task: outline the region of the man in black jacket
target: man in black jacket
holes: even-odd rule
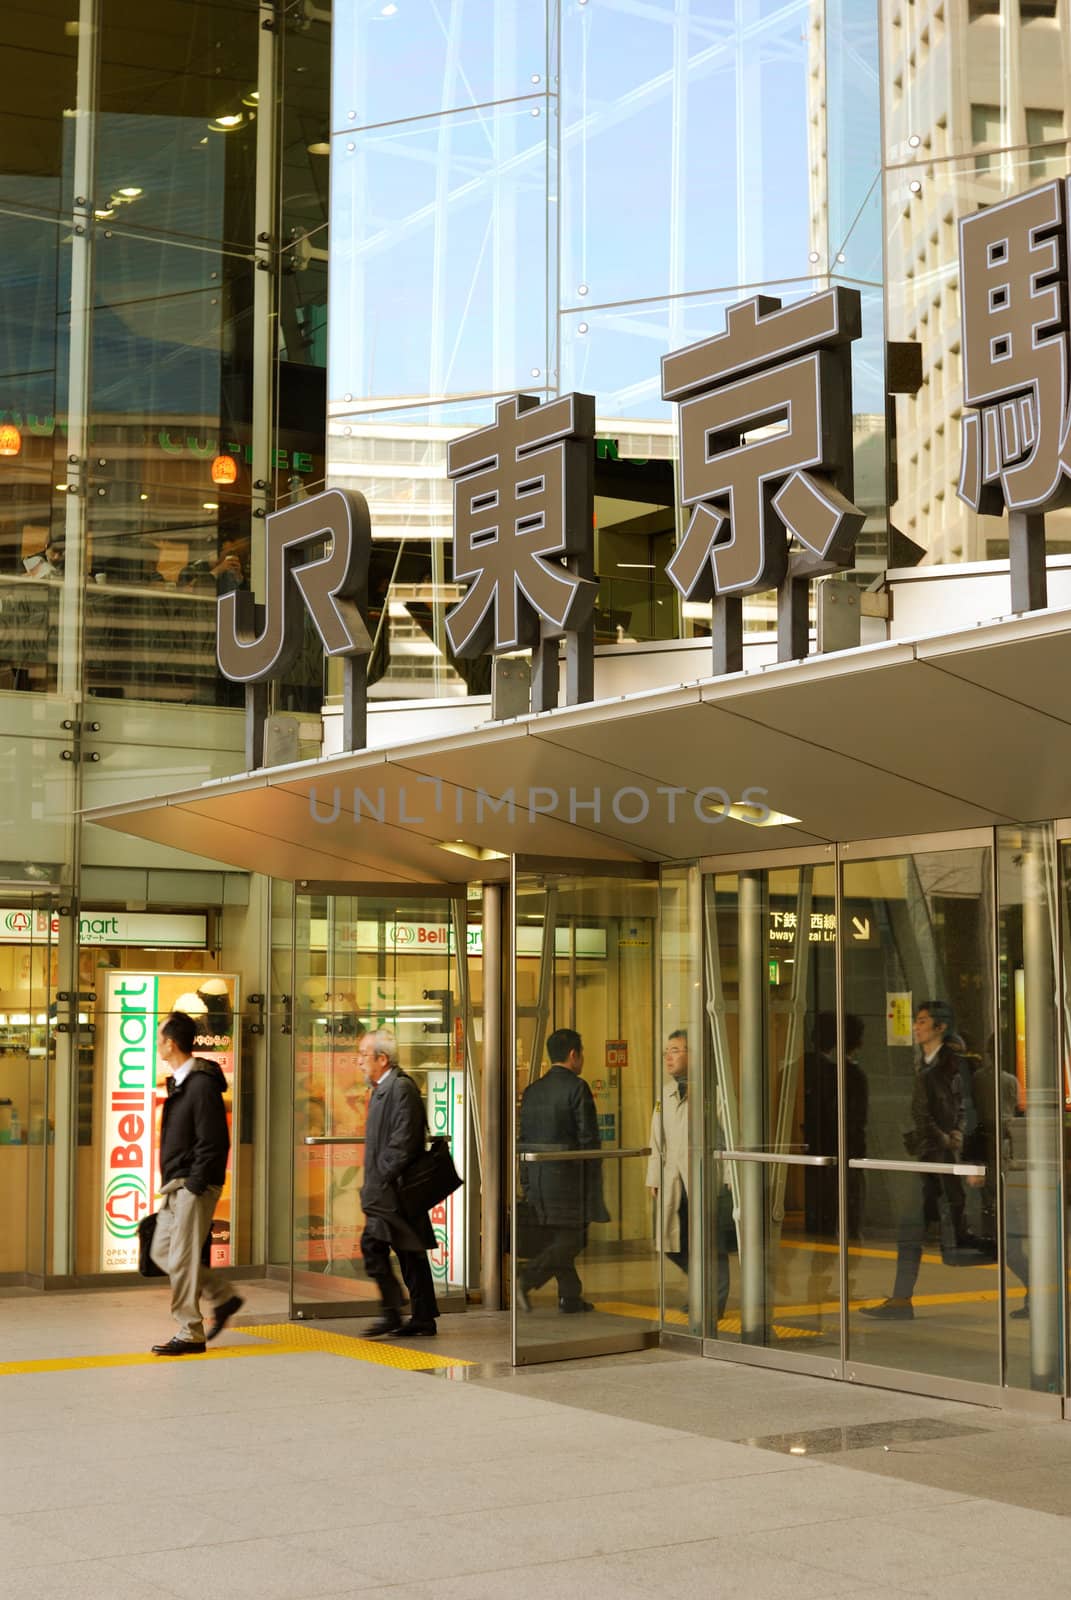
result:
[[[368,1274],[379,1290],[382,1304],[381,1315],[368,1331],[371,1338],[398,1332],[402,1337],[436,1336],[439,1311],[427,1252],[438,1242],[428,1214],[407,1215],[399,1204],[396,1183],[403,1171],[425,1148],[428,1123],[417,1083],[399,1068],[395,1038],[387,1030],[366,1032],[357,1047],[357,1062],[372,1090],[365,1129],[364,1172],[360,1201],[366,1218],[360,1246]],[[391,1248],[397,1256],[410,1301],[411,1318],[403,1325],[400,1311],[403,1295],[390,1260]]]
[[[912,1128],[903,1136],[909,1159],[947,1167],[962,1160],[966,1122],[966,1105],[963,1080],[964,1067],[957,1045],[952,1009],[944,1000],[922,1001],[916,1012],[913,1029],[920,1056],[911,1099]],[[859,1307],[862,1315],[883,1320],[911,1320],[914,1315],[912,1296],[918,1279],[927,1229],[936,1224],[941,1230],[942,1256],[947,1264],[962,1264],[956,1252],[972,1243],[964,1222],[965,1202],[962,1179],[953,1173],[939,1172],[921,1175],[913,1198],[900,1222],[896,1273],[891,1297],[876,1305]]]
[[[520,1170],[524,1197],[546,1241],[517,1277],[520,1303],[528,1311],[530,1294],[554,1275],[557,1282],[559,1311],[566,1313],[591,1311],[592,1303],[584,1299],[574,1260],[586,1247],[588,1224],[610,1220],[603,1196],[600,1161],[522,1162]],[[581,1036],[574,1030],[562,1027],[551,1034],[547,1042],[549,1070],[525,1090],[520,1107],[519,1145],[521,1152],[538,1153],[600,1149],[597,1113],[591,1089],[582,1078],[583,1052]]]
[[[206,1337],[199,1298],[204,1290],[215,1310],[206,1338],[214,1339],[243,1303],[239,1296],[228,1296],[226,1283],[202,1264],[202,1252],[225,1178],[230,1139],[223,1097],[227,1081],[217,1063],[192,1055],[197,1026],[186,1013],[174,1012],[163,1022],[158,1035],[158,1057],[168,1069],[168,1097],[163,1109],[160,1140],[162,1197],[151,1247],[152,1260],[171,1280],[171,1310],[180,1330],[168,1343],[152,1347],[155,1354],[171,1357],[205,1352]]]

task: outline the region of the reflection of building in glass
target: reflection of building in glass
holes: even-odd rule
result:
[[[1007,528],[1002,518],[975,515],[958,497],[962,380],[957,218],[1067,173],[1067,130],[1071,110],[1066,23],[1058,0],[973,0],[952,18],[940,7],[894,3],[884,14],[888,301],[891,339],[917,341],[922,345],[923,381],[918,395],[897,399],[899,492],[890,512],[893,522],[937,563],[973,561],[1007,557]],[[1057,512],[1047,522],[1049,551],[1071,550],[1071,527],[1066,512]]]

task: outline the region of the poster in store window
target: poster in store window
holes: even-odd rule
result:
[[[116,970],[106,973],[103,1063],[103,1103],[101,1197],[101,1271],[137,1271],[137,1227],[142,1217],[156,1208],[159,1186],[159,1127],[167,1087],[157,1057],[157,1029],[171,1011],[185,1010],[199,1026],[193,1053],[216,1062],[228,1080],[224,1100],[233,1144],[225,1180],[212,1225],[211,1265],[218,1267],[232,1263],[232,1186],[235,1086],[238,1034],[239,980],[237,975],[190,971],[152,973]]]

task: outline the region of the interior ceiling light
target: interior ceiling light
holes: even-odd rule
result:
[[[251,88],[244,93],[242,97],[242,104],[248,107],[256,108],[259,103],[259,90],[255,88]]]
[[[800,819],[774,810],[765,806],[734,802],[730,804],[727,810],[719,801],[711,799],[703,802],[702,808],[705,813],[711,816],[726,816],[749,825],[759,827],[772,827],[798,824]]]
[[[439,841],[439,847],[444,850],[475,861],[504,860],[508,858],[504,853],[488,848],[472,844],[460,839],[446,841]]]
[[[20,454],[22,447],[22,435],[18,426],[12,423],[7,423],[0,426],[0,456],[7,457],[14,457]]]
[[[132,200],[141,196],[144,192],[142,188],[137,186],[126,186],[121,188],[117,192],[119,197],[128,200]]]
[[[317,140],[307,145],[307,152],[312,155],[321,156],[330,156],[330,142],[326,139]]]
[[[209,131],[230,132],[241,126],[245,120],[244,113],[238,112],[220,115],[208,123]]]
[[[97,208],[94,213],[96,219],[101,220],[105,220],[114,216],[115,212],[114,207]]]

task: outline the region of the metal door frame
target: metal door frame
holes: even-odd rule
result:
[[[468,955],[457,940],[459,902],[462,909],[461,926],[467,919],[467,884],[394,884],[304,879],[294,882],[290,913],[291,982],[296,984],[297,964],[297,910],[299,896],[318,896],[404,900],[440,900],[449,910],[448,920],[455,931],[455,956],[459,969]],[[295,1259],[296,1129],[295,1122],[297,1033],[291,1027],[289,1056],[290,1100],[289,1243],[287,1279],[288,1321],[363,1319],[375,1314],[376,1306],[356,1301],[309,1301],[296,1308],[294,1301]],[[471,1172],[470,1158],[472,1146],[470,1130],[479,1106],[472,1103],[472,1028],[471,1015],[465,1016],[465,1076],[466,1094],[465,1137],[466,1171]],[[459,1294],[436,1294],[443,1315],[467,1310],[466,1285]],[[363,1139],[329,1135],[305,1138],[305,1145],[360,1144]],[[467,1184],[464,1189],[466,1210],[463,1228],[468,1241],[468,1211],[473,1185]],[[458,973],[459,1006],[464,1006],[470,990]],[[471,1276],[471,1263],[467,1258],[466,1276]]]
[[[998,1249],[999,1300],[997,1361],[998,1381],[993,1385],[862,1363],[848,1355],[848,1260],[843,1243],[847,1198],[847,1167],[842,1157],[846,1142],[844,1020],[843,867],[850,862],[981,848],[989,850],[991,1001],[994,1035],[999,1038],[997,828],[980,828],[854,841],[801,850],[774,850],[700,858],[701,875],[833,863],[835,867],[835,911],[837,926],[835,953],[835,998],[837,1019],[838,1091],[838,1178],[840,1357],[823,1357],[731,1343],[704,1335],[701,1341],[663,1334],[663,1342],[679,1346],[700,1344],[704,1356],[940,1398],[1026,1410],[1050,1416],[1071,1413],[1071,1402],[1055,1395],[1005,1386],[1004,1223],[1003,1206]],[[1055,825],[1056,841],[1071,840],[1070,818]],[[1058,1060],[1064,1060],[1063,1006],[1057,1022]],[[1062,982],[1064,952],[1058,947],[1053,956]],[[704,914],[703,939],[708,936]]]

